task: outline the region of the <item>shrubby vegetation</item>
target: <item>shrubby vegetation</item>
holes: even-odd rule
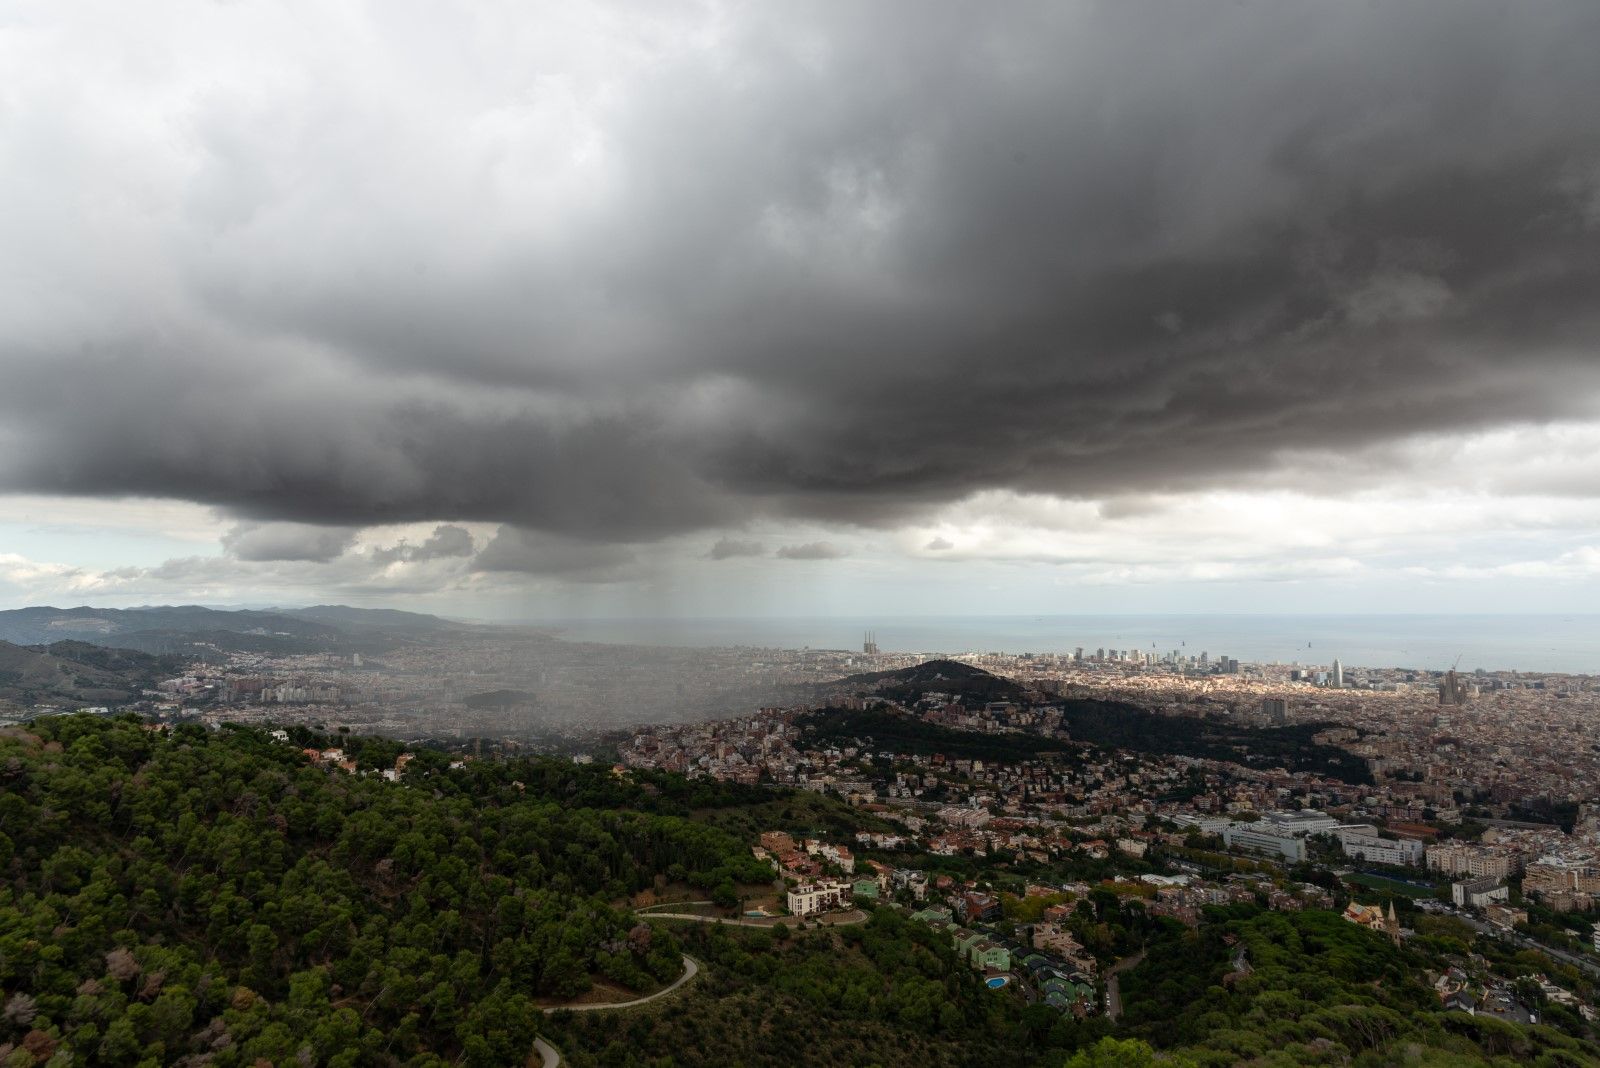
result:
[[[922,755],[942,754],[946,757],[1015,763],[1054,755],[1070,763],[1076,760],[1079,746],[1053,740],[1037,734],[991,734],[953,729],[877,707],[859,710],[829,708],[812,713],[800,720],[803,727],[801,747],[845,746],[864,742],[868,748]]]
[[[858,745],[892,752],[1012,762],[1051,757],[1069,766],[1080,762],[1081,746],[1229,761],[1261,769],[1280,767],[1324,775],[1353,783],[1371,783],[1371,776],[1364,760],[1337,746],[1316,744],[1311,739],[1325,724],[1303,724],[1265,728],[1249,728],[1215,719],[1163,715],[1123,703],[1071,698],[1060,703],[1070,742],[1033,733],[997,734],[956,730],[877,706],[861,710],[826,708],[803,718],[802,746]]]
[[[871,691],[883,697],[913,703],[929,692],[948,694],[956,698],[969,708],[978,707],[993,701],[1027,702],[1031,697],[1027,688],[1016,681],[959,661],[944,659],[931,659],[909,667],[851,675],[818,688],[833,691],[843,688]]]
[[[675,804],[664,792],[560,761],[532,760],[446,771],[444,754],[419,757],[407,771],[407,787],[315,767],[298,751],[250,730],[150,732],[132,718],[58,717],[0,736],[0,1044],[16,1046],[6,1063],[154,1064],[358,1064],[521,1063],[540,1017],[532,999],[573,997],[598,977],[646,990],[680,973],[680,949],[671,932],[647,927],[609,904],[663,876],[703,887],[767,876],[738,838],[676,816],[597,806],[638,790],[637,801]],[[366,760],[382,759],[382,740],[350,744]]]
[[[155,686],[159,680],[180,670],[183,662],[174,658],[152,656],[124,649],[107,649],[76,641],[58,641],[50,645],[18,646],[0,640],[0,710],[11,702],[23,707],[51,703],[76,705],[93,704],[118,704],[137,698],[142,688]]]
[[[1063,700],[1064,726],[1075,741],[1139,752],[1165,754],[1235,762],[1263,770],[1278,767],[1328,776],[1354,784],[1373,782],[1365,761],[1338,746],[1315,744],[1312,737],[1329,724],[1298,724],[1255,729],[1217,719],[1164,715],[1124,703],[1084,699]]]
[[[1151,946],[1147,960],[1121,980],[1125,1015],[1119,1033],[1147,1041],[1152,1047],[1178,1049],[1187,1063],[1208,1068],[1246,1064],[1262,1066],[1411,1064],[1437,1066],[1586,1065],[1600,1063],[1600,1048],[1547,1027],[1523,1027],[1488,1018],[1441,1012],[1436,995],[1420,976],[1441,963],[1437,950],[1455,948],[1424,940],[1404,949],[1329,912],[1265,913],[1249,905],[1210,910],[1210,921],[1197,931],[1174,932]],[[1229,978],[1235,953],[1242,948],[1252,970]]]
[[[781,830],[799,837],[820,837],[831,841],[849,843],[857,830],[904,833],[904,829],[860,808],[854,808],[836,796],[801,790],[769,788],[758,791],[750,790],[746,801],[710,806],[697,806],[693,816],[699,821],[728,830],[743,840],[755,842],[763,831]]]
[[[556,1022],[554,1039],[574,1068],[649,1068],[669,1064],[682,1068],[816,1064],[899,1066],[997,1066],[1038,1064],[1043,1047],[1033,1042],[1016,999],[986,990],[971,970],[956,961],[950,944],[925,925],[880,908],[866,925],[797,933],[699,925],[681,933],[689,952],[708,965],[695,990],[615,1020],[580,1013]],[[1045,1009],[1047,1025],[1060,1015]]]
[[[1210,910],[1198,932],[1147,914],[1136,894],[1099,886],[1075,907],[1068,924],[1106,961],[1145,949],[1145,961],[1122,976],[1123,1020],[1079,1020],[986,988],[933,929],[884,907],[862,926],[798,932],[641,920],[618,905],[633,893],[670,884],[710,897],[771,877],[744,844],[756,827],[849,829],[836,800],[537,758],[450,766],[450,753],[420,750],[396,782],[314,766],[299,750],[251,729],[149,731],[134,718],[59,717],[0,732],[0,1065],[374,1065],[521,1065],[542,1028],[576,1068],[821,1063],[891,1066],[1150,1065],[1552,1066],[1600,1063],[1591,1028],[1574,1014],[1545,1006],[1547,1026],[1523,1027],[1441,1010],[1424,974],[1467,952],[1473,934],[1454,920],[1413,915],[1417,935],[1403,949],[1328,912],[1270,913],[1249,905]],[[677,977],[685,950],[706,965],[695,985],[637,1010],[546,1016],[540,1011],[600,983],[645,993]],[[401,747],[391,740],[295,733],[299,745],[343,748],[364,771],[392,767]],[[1540,956],[1489,948],[1490,964],[1509,978],[1549,967]],[[1040,900],[1011,897],[1003,924],[1030,920]],[[1234,972],[1241,948],[1251,970]]]
[[[1515,1065],[1572,1066],[1600,1064],[1600,1048],[1548,1027],[1526,1027],[1440,1010],[1436,996],[1420,977],[1440,960],[1429,941],[1405,950],[1328,912],[1277,913],[1247,905],[1215,910],[1199,932],[1165,920],[1148,927],[1147,959],[1121,979],[1125,1016],[1115,1027],[1102,1016],[1081,1021],[986,990],[931,931],[888,910],[878,910],[868,925],[776,937],[747,929],[701,927],[683,934],[688,949],[710,966],[694,992],[626,1015],[623,1021],[576,1015],[556,1021],[554,1038],[575,1068],[647,1068],[725,1065],[782,1066],[804,1061],[881,1067],[1046,1065],[1050,1068],[1287,1068],[1302,1065],[1443,1068],[1511,1068]],[[1085,904],[1112,924],[1119,907],[1107,900]],[[1227,979],[1241,947],[1252,970]]]

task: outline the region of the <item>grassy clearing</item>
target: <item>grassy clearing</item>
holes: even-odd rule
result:
[[[1342,877],[1346,883],[1380,891],[1384,893],[1416,899],[1431,898],[1437,896],[1434,889],[1417,886],[1407,882],[1366,873],[1358,873]]]

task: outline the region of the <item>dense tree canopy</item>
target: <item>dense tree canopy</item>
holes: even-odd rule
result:
[[[1600,1063],[1588,1022],[1553,1005],[1536,1028],[1443,1011],[1424,977],[1469,951],[1470,930],[1419,914],[1404,949],[1329,912],[1276,913],[1245,905],[1209,910],[1198,930],[1148,914],[1138,897],[1106,883],[1078,902],[1067,924],[1105,962],[1143,949],[1143,963],[1122,974],[1123,1019],[1076,1019],[982,984],[941,933],[890,908],[872,909],[865,925],[796,932],[642,920],[622,905],[631,894],[673,883],[726,903],[772,874],[746,847],[757,827],[847,831],[837,800],[540,758],[465,763],[442,750],[418,749],[394,782],[384,778],[403,748],[392,740],[296,733],[288,745],[257,729],[151,728],[135,719],[68,716],[0,730],[0,1065],[426,1066],[523,1064],[537,1030],[546,1029],[575,1068],[790,1064],[798,1060],[889,1066],[1166,1065],[1175,1068],[1300,1065],[1550,1066]],[[702,978],[666,999],[622,1013],[543,1014],[595,985],[644,994],[679,976],[685,949],[703,962]],[[1483,949],[1508,980],[1549,967],[1538,955]],[[301,749],[339,744],[358,771],[312,762]],[[1029,898],[1007,898],[1007,926],[1032,919]]]
[[[83,1063],[251,1064],[258,1060],[338,1064],[521,1063],[540,1017],[534,1001],[580,994],[597,976],[642,991],[678,975],[682,956],[670,932],[630,938],[635,918],[610,904],[668,874],[703,888],[770,876],[733,835],[678,817],[582,804],[640,785],[609,782],[609,771],[538,759],[445,772],[438,761],[416,760],[401,784],[312,765],[298,749],[251,730],[147,730],[136,720],[60,716],[0,736],[0,988],[6,1001],[0,1034],[29,1065],[65,1049]]]
[[[1208,1068],[1238,1065],[1283,1066],[1307,1064],[1409,1064],[1466,1067],[1515,1064],[1574,1065],[1600,1063],[1600,1048],[1545,1027],[1525,1027],[1441,1011],[1438,998],[1421,978],[1443,963],[1424,943],[1398,948],[1383,936],[1345,921],[1337,913],[1315,910],[1296,913],[1263,912],[1249,905],[1214,910],[1199,931],[1175,931],[1151,945],[1147,961],[1122,979],[1123,1030],[1158,1048],[1179,1048],[1188,1062]],[[1247,961],[1248,969],[1235,968],[1235,960]]]

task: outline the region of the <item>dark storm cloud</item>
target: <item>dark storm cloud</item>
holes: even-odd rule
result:
[[[0,179],[8,295],[0,305],[0,486],[40,492],[173,495],[224,505],[254,519],[349,525],[434,518],[509,522],[476,566],[537,572],[602,570],[631,556],[585,562],[566,538],[631,542],[768,515],[886,523],[985,488],[1103,497],[1236,482],[1292,466],[1298,453],[1364,449],[1408,436],[1595,415],[1600,317],[1599,7],[1587,0],[1519,6],[1470,2],[1007,5],[1002,9],[920,3],[780,5],[737,10],[710,34],[692,8],[661,14],[623,47],[607,36],[557,39],[533,65],[509,60],[544,28],[524,13],[493,34],[411,24],[393,11],[338,65],[302,47],[304,27],[258,43],[278,64],[271,78],[230,73],[231,41],[196,41],[184,56],[218,55],[204,95],[92,80],[79,88],[44,55],[18,81],[32,109],[0,135],[0,151],[28,163]],[[124,98],[150,110],[143,126],[119,121]]]

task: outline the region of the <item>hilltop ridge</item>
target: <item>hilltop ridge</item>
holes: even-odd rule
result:
[[[204,657],[222,651],[281,653],[327,651],[344,653],[380,649],[395,641],[447,629],[454,626],[437,617],[388,609],[363,609],[329,604],[301,609],[215,609],[197,605],[114,608],[33,606],[0,612],[0,640],[23,646],[43,645],[65,639],[156,654],[175,654]]]
[[[182,670],[179,658],[152,655],[132,650],[110,648],[72,640],[37,646],[23,646],[0,640],[0,700],[26,704],[114,705],[137,699],[142,689],[152,686],[161,678]]]
[[[961,700],[965,704],[983,704],[994,701],[1027,701],[1031,691],[1014,680],[996,675],[984,669],[946,658],[934,658],[909,667],[850,675],[826,685],[832,691],[853,688],[904,701],[914,701],[927,692],[946,693]]]

